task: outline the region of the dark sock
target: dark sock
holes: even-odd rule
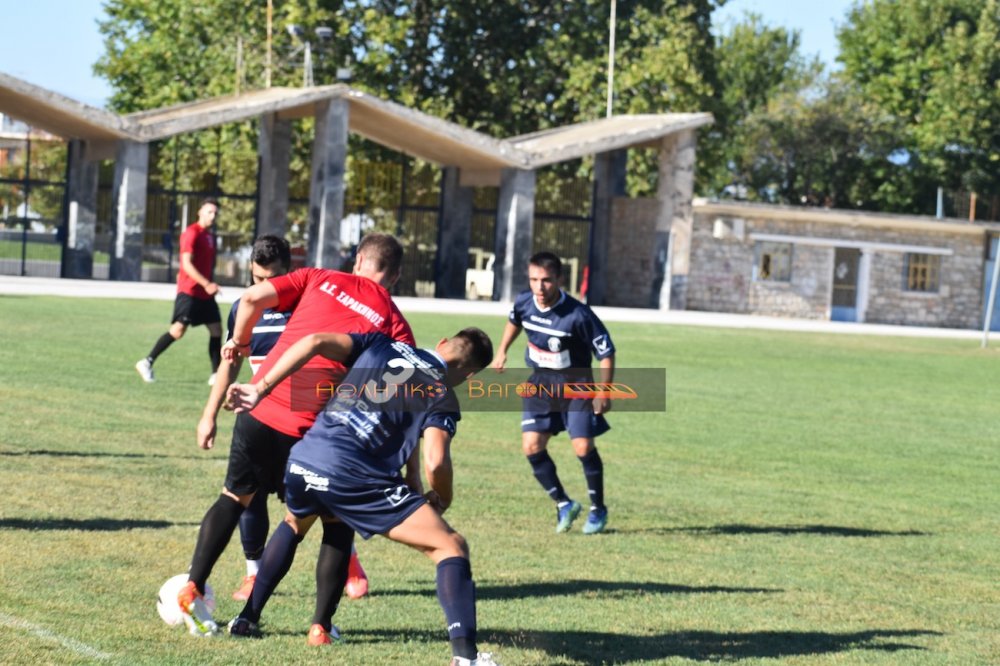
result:
[[[316,571],[317,594],[315,611],[311,624],[321,624],[326,631],[330,631],[333,616],[336,612],[346,584],[354,534],[353,529],[343,523],[323,523],[323,536]]]
[[[438,600],[444,611],[453,656],[469,659],[475,659],[477,655],[476,636],[476,621],[475,588],[471,573],[471,566],[468,559],[461,557],[450,557],[438,563],[436,579]]]
[[[212,367],[212,372],[215,373],[218,369],[221,362],[221,337],[210,336],[208,350]]]
[[[241,536],[241,541],[246,560],[259,560],[266,544],[269,527],[269,518],[267,508],[267,493],[259,492],[254,496],[249,505],[241,514],[239,524]]]
[[[528,455],[527,459],[533,470],[534,476],[553,500],[557,502],[564,502],[569,500],[557,475],[556,465],[545,449],[538,453]]]
[[[147,360],[152,364],[160,354],[161,354],[176,340],[168,333],[163,334],[156,342],[147,357]]]
[[[204,592],[205,583],[214,565],[231,539],[234,530],[238,524],[243,508],[240,503],[226,495],[221,495],[203,517],[199,532],[189,574],[190,580],[194,581],[199,591]]]
[[[301,541],[301,537],[297,536],[289,524],[283,521],[278,526],[268,542],[261,558],[260,567],[253,588],[251,596],[240,615],[254,622],[258,622],[263,609],[274,590],[288,571],[293,561],[297,547]]]
[[[603,471],[603,462],[596,448],[584,456],[579,458],[584,471],[591,505],[600,508],[604,508]]]

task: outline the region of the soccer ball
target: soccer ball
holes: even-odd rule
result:
[[[190,578],[186,572],[169,578],[160,588],[156,605],[157,611],[165,623],[171,626],[181,625],[183,621],[183,616],[177,601],[178,594]],[[204,598],[205,603],[210,612],[215,612],[215,599],[214,592],[210,585],[206,584]]]

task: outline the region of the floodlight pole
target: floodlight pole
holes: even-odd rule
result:
[[[608,63],[606,115],[608,118],[612,117],[613,93],[614,64],[615,52],[616,7],[616,0],[611,0],[611,9],[609,31],[609,50]]]
[[[986,348],[988,344],[988,339],[992,321],[998,281],[1000,277],[1000,237],[996,237],[997,243],[997,249],[994,253],[994,264],[989,292],[987,308],[983,328],[983,337],[981,347]]]

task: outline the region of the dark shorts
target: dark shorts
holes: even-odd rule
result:
[[[427,501],[422,496],[411,489],[400,479],[357,479],[340,476],[332,479],[310,470],[307,462],[292,459],[288,463],[284,480],[286,506],[291,513],[299,517],[314,515],[336,516],[365,539],[369,539],[373,534],[384,534],[401,523]]]
[[[179,322],[187,326],[196,326],[221,322],[220,311],[214,298],[208,299],[198,299],[184,293],[177,293],[175,300],[174,309],[171,322]]]
[[[592,410],[591,401],[579,399],[563,400],[556,410],[537,409],[541,406],[530,399],[524,399],[521,426],[522,432],[538,432],[549,433],[555,435],[567,429],[570,438],[596,438],[611,429],[604,415],[595,415]]]
[[[237,495],[247,495],[259,491],[267,493],[276,492],[281,497],[284,489],[283,484],[284,472],[290,449],[299,439],[276,430],[262,423],[248,413],[241,413],[236,416],[225,483],[226,489]]]

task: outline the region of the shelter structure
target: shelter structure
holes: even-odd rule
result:
[[[250,118],[259,121],[259,177],[257,233],[286,233],[292,121],[308,117],[315,119],[309,202],[308,264],[323,267],[333,266],[339,255],[338,228],[344,214],[345,170],[350,132],[445,169],[435,275],[435,296],[464,298],[474,186],[499,186],[495,231],[493,299],[510,300],[523,287],[532,245],[536,170],[549,165],[586,156],[595,158],[595,203],[590,245],[588,302],[609,305],[609,277],[616,261],[638,261],[650,267],[646,303],[661,308],[683,306],[689,266],[696,129],[713,122],[707,112],[617,116],[500,140],[342,84],[303,88],[271,88],[125,115],[94,108],[0,72],[0,111],[66,139],[69,143],[63,277],[90,278],[93,264],[98,160],[113,159],[115,220],[110,279],[140,280],[150,142]],[[645,206],[651,220],[646,241],[639,257],[612,257],[610,253],[616,199],[624,198],[627,149],[651,149],[659,151],[658,196]]]

